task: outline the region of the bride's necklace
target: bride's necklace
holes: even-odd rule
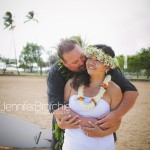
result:
[[[103,96],[105,92],[108,87],[108,84],[111,80],[111,76],[109,75],[107,75],[104,80],[101,86],[97,95],[92,98],[91,99],[90,103],[85,103],[84,100],[84,96],[83,91],[84,87],[83,85],[78,88],[78,101],[81,106],[85,109],[87,110],[91,110],[91,109],[95,108],[95,107],[99,101]]]

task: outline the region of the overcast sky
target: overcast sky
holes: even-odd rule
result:
[[[57,45],[61,38],[69,37],[75,35],[80,35],[84,39],[90,44],[96,44],[101,43],[109,45],[113,48],[117,56],[121,54],[125,55],[129,55],[136,54],[141,48],[145,48],[150,47],[150,0],[0,0],[0,55],[7,57],[14,57],[14,53],[11,33],[8,29],[4,30],[3,17],[6,11],[9,11],[13,14],[16,27],[14,31],[15,42],[16,44],[17,56],[19,56],[22,50],[24,45],[28,42],[33,42],[43,46],[47,51],[53,50],[52,47]],[[39,21],[39,23],[33,22],[28,22],[24,25],[25,17],[29,11],[35,11],[35,16]]]

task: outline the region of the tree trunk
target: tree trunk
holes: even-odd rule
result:
[[[40,69],[40,75],[42,75],[42,65],[40,60],[39,59],[40,63],[39,61]]]
[[[15,54],[16,63],[16,67],[18,75],[20,75],[20,73],[18,69],[17,60],[16,50],[15,43],[15,39],[13,33],[13,29],[12,31],[12,36],[14,48]]]
[[[40,68],[40,75],[42,75],[42,65]]]
[[[34,72],[33,71],[33,67],[31,65],[30,69],[30,73]]]
[[[137,70],[137,78],[139,78],[139,74]]]
[[[150,69],[147,69],[147,79],[149,79],[150,75]]]
[[[6,71],[6,67],[4,70],[3,68],[3,73],[5,76]]]
[[[42,63],[41,62],[40,55],[38,55],[38,58],[40,70],[40,75],[42,75]],[[37,65],[38,67],[38,62]]]

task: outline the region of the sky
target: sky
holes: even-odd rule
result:
[[[51,53],[55,52],[54,47],[60,43],[60,39],[70,37],[75,35],[79,35],[89,44],[106,44],[112,47],[116,54],[117,55],[133,55],[140,51],[141,48],[146,48],[150,47],[150,0],[0,0],[0,56],[5,57],[14,58],[14,46],[17,53],[18,58],[20,54],[27,42],[31,42],[36,43],[43,46],[46,51]],[[4,22],[3,17],[6,11],[10,11],[13,15],[13,18],[15,22],[16,27],[13,32],[13,33],[7,29],[4,30]],[[29,11],[35,11],[35,17],[40,23],[32,22],[23,23],[27,20],[26,16]],[[13,44],[12,36],[14,36],[15,42],[15,47]],[[44,56],[48,56],[46,52]]]

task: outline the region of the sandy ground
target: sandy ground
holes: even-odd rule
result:
[[[29,111],[22,110],[21,108],[18,108],[18,110],[6,110],[3,112],[23,118],[40,125],[47,128],[51,128],[51,116],[52,116],[47,110],[47,97],[46,90],[47,92],[46,83],[46,78],[44,77],[26,77],[20,76],[22,77],[14,76],[0,76],[0,111],[3,111],[4,107],[4,103],[7,104],[30,104],[34,105],[35,103],[39,105],[39,104],[43,106],[43,109],[39,111],[39,109],[40,108],[36,108],[38,111],[35,110],[35,108]],[[133,82],[134,85],[138,88],[140,95],[137,100],[133,108],[123,117],[121,126],[117,132],[117,135],[118,139],[116,143],[116,150],[150,150],[150,111],[149,113],[150,107],[150,82]]]

